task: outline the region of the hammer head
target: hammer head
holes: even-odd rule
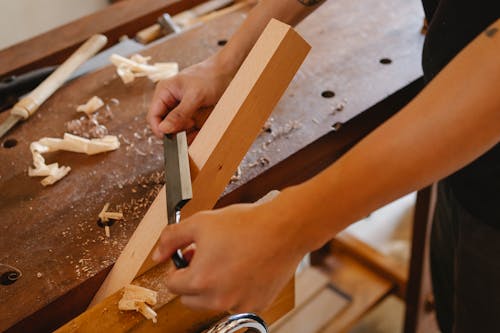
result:
[[[172,18],[168,13],[166,13],[159,17],[158,22],[162,28],[165,34],[166,35],[178,33],[181,31],[181,27],[176,24]]]

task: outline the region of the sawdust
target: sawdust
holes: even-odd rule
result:
[[[71,120],[65,123],[65,127],[66,131],[72,134],[80,136],[87,138],[101,138],[108,134],[109,132],[106,126],[103,124],[114,118],[112,109],[110,105],[119,105],[119,101],[113,97],[109,102],[95,112],[90,115],[80,116],[79,118]]]

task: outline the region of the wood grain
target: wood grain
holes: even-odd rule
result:
[[[196,175],[193,181],[193,197],[182,210],[182,214],[187,217],[199,211],[212,208],[223,191],[247,151],[308,53],[310,46],[289,26],[272,19],[254,46],[189,148],[189,155],[191,159],[191,168]],[[154,265],[149,257],[161,232],[161,227],[167,224],[165,200],[157,200],[151,206],[92,302],[93,305],[115,292],[126,284],[131,282],[136,275],[146,271]]]
[[[391,281],[395,284],[395,294],[404,300],[406,296],[406,290],[408,277],[408,273],[405,267],[402,266],[389,257],[384,255],[373,248],[344,231],[336,236],[334,240],[332,240],[331,249],[334,253],[343,253],[348,254],[362,263],[367,267],[370,268],[379,275]]]
[[[153,307],[158,315],[158,322],[154,324],[135,311],[118,311],[118,302],[123,294],[121,290],[105,299],[100,303],[86,311],[57,330],[58,333],[73,332],[106,332],[110,333],[121,332],[150,332],[195,333],[200,332],[228,314],[209,311],[193,310],[188,308],[181,303],[180,298],[170,293],[166,287],[164,277],[171,264],[163,264],[151,270],[134,281],[135,284],[151,289],[159,291],[159,303]],[[294,305],[294,281],[291,280],[270,307],[259,315],[268,323],[272,323],[292,309]]]
[[[340,292],[344,293],[350,301],[348,305],[342,309],[332,321],[321,330],[321,333],[325,333],[348,332],[351,327],[365,314],[388,295],[393,290],[393,283],[367,268],[364,265],[352,258],[343,254],[339,254],[334,257],[330,258],[331,280],[332,285]]]
[[[0,263],[10,264],[22,270],[24,276],[11,286],[0,286],[0,330],[16,332],[51,331],[84,310],[150,205],[163,182],[161,141],[155,139],[147,128],[145,116],[155,86],[146,80],[139,80],[129,87],[116,78],[113,68],[107,68],[70,82],[55,93],[29,121],[16,127],[6,139],[17,139],[17,146],[9,149],[0,148],[0,176]],[[258,152],[273,133],[264,132],[259,135],[243,162],[243,178],[230,184],[219,204],[255,201],[271,189],[280,188],[305,180],[330,164],[373,128],[393,114],[416,93],[421,85],[419,81],[399,91],[420,76],[420,51],[423,38],[419,32],[423,14],[418,2],[402,0],[367,0],[363,4],[346,0],[327,2],[296,28],[313,46],[310,55],[272,114],[274,132],[290,121],[299,121],[301,127],[275,140],[262,152]],[[37,179],[28,179],[26,171],[30,162],[29,143],[45,136],[60,137],[65,129],[65,123],[76,118],[75,107],[95,95],[101,96],[107,104],[113,97],[120,101],[119,105],[110,104],[114,117],[104,122],[110,133],[119,135],[123,147],[115,152],[89,157],[65,152],[47,157],[49,162],[55,160],[72,167],[71,173],[54,187],[42,189]],[[218,50],[218,40],[228,39],[244,18],[244,11],[225,16],[166,40],[143,53],[152,57],[153,62],[177,61],[182,68],[202,60]],[[103,229],[96,225],[96,217],[105,202],[123,211],[126,220],[111,226],[111,238],[105,241]],[[268,158],[269,163],[249,168],[262,154]],[[336,92],[336,96],[329,99],[320,96],[326,88]],[[394,61],[389,66],[377,62],[382,57],[389,57]],[[345,99],[347,103],[341,112],[331,111]],[[344,123],[339,131],[332,131],[331,125],[337,122]],[[26,44],[25,52],[31,53],[36,48]],[[0,122],[6,115],[0,113]]]

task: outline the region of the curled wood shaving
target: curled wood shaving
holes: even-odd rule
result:
[[[129,59],[116,54],[110,55],[110,61],[117,67],[117,73],[125,84],[129,83],[134,81],[136,77],[142,77],[147,76],[151,81],[156,82],[171,77],[178,73],[178,64],[174,62],[162,63],[156,63],[152,65],[148,64],[150,57],[144,57],[138,54],[134,55]]]
[[[146,288],[130,284],[125,286],[123,295],[118,304],[119,310],[127,311],[134,310],[140,312],[145,318],[152,320],[155,324],[157,321],[157,314],[149,305],[154,306],[157,302],[157,292]]]
[[[87,114],[89,116],[103,106],[104,106],[104,103],[101,98],[100,98],[96,96],[91,97],[86,103],[78,106],[77,109],[78,112],[83,112]]]
[[[108,135],[101,138],[89,139],[67,133],[64,133],[63,139],[55,138],[43,138],[38,141],[38,143],[48,148],[47,152],[52,152],[61,150],[81,153],[85,153],[91,155],[118,149],[120,146],[120,142],[116,136]]]
[[[65,133],[63,139],[55,138],[43,138],[37,141],[31,143],[30,148],[32,155],[34,168],[29,167],[28,174],[30,177],[41,176],[47,176],[41,182],[43,186],[51,185],[58,181],[68,174],[71,169],[68,165],[59,167],[58,163],[54,163],[46,165],[45,160],[42,155],[44,153],[62,150],[83,153],[90,155],[118,149],[121,144],[116,136],[106,136],[100,139],[88,139]]]

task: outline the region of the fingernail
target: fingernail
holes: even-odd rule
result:
[[[161,122],[159,126],[160,130],[165,133],[168,134],[172,133],[174,130],[174,129],[173,125],[169,122]]]
[[[157,247],[153,253],[152,256],[152,260],[158,262],[159,262],[161,258],[161,254],[159,248]]]

